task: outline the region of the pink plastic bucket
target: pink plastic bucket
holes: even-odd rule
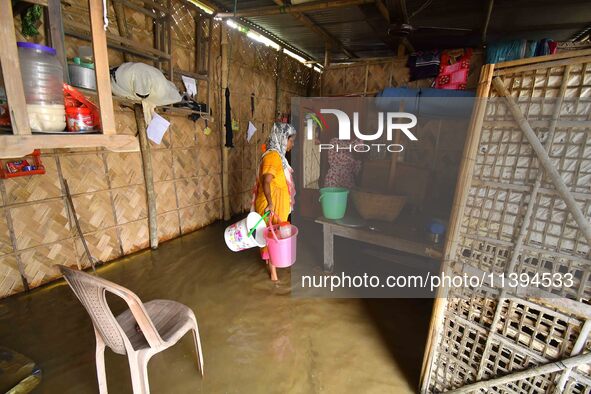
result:
[[[295,263],[296,259],[297,240],[298,230],[296,226],[291,225],[291,236],[283,239],[277,237],[279,225],[267,227],[264,231],[264,236],[266,241],[272,264],[276,267],[281,268],[289,267]]]

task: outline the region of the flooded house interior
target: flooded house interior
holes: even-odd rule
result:
[[[488,393],[591,393],[591,8],[588,1],[425,0],[0,0],[0,393]],[[480,280],[454,283],[460,277]]]

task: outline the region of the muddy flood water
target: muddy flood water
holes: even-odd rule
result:
[[[379,299],[360,300],[295,299],[291,296],[289,269],[279,269],[280,284],[271,283],[256,249],[233,254],[225,247],[222,234],[227,223],[217,223],[204,229],[161,245],[158,250],[141,252],[101,267],[97,271],[100,276],[131,289],[144,301],[155,299],[171,299],[184,303],[194,310],[199,323],[203,345],[205,377],[198,373],[192,339],[189,332],[177,345],[153,357],[148,366],[151,393],[416,393],[432,304],[431,300]],[[63,280],[49,286],[0,301],[0,344],[25,355],[35,361],[42,370],[42,381],[34,393],[97,393],[94,334],[89,316]],[[127,358],[106,350],[106,365],[108,385],[110,393],[132,393]],[[116,314],[123,310],[123,305],[114,299],[111,306]]]

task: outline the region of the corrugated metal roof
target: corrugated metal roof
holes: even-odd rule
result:
[[[588,0],[519,0],[495,0],[488,36],[489,40],[510,39],[516,38],[537,39],[548,37],[557,40],[567,40],[575,33],[585,28],[591,20],[591,8]],[[488,1],[460,0],[406,0],[410,24],[417,29],[407,37],[416,49],[479,46]],[[332,9],[306,13],[309,18],[339,41],[348,49],[363,57],[388,55],[394,52],[392,41],[396,42],[397,37],[389,38],[390,44],[383,38],[388,28],[375,6],[369,5]],[[324,56],[325,40],[300,22],[292,14],[277,14],[279,15],[249,17],[248,21],[267,31],[313,58],[321,61]],[[277,5],[271,0],[241,0],[236,3],[237,11]],[[473,30],[470,32],[429,29],[419,29],[423,26],[466,28]],[[217,5],[228,11],[233,11],[235,4],[233,0],[218,0]],[[344,56],[343,52],[333,48],[333,55],[337,58]]]

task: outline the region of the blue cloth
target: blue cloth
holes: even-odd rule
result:
[[[399,111],[402,102],[404,106],[403,111],[411,113],[417,116],[452,118],[463,117],[470,117],[473,109],[475,92],[470,90],[449,90],[429,88],[386,88],[377,95],[377,107],[382,111],[386,111],[395,112]]]
[[[514,60],[519,59],[524,57],[526,51],[527,41],[523,39],[517,39],[519,40],[501,41],[488,44],[486,51],[486,63],[491,64]]]

